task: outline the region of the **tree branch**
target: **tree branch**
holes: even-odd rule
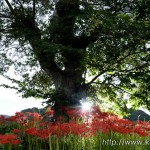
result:
[[[119,63],[129,57],[136,54],[146,53],[142,51],[143,52],[139,51],[139,52],[131,53],[130,52],[125,56],[119,59],[119,61],[118,59],[116,63]]]
[[[131,95],[132,94],[123,89],[111,83],[105,83],[105,81],[101,82],[103,83],[92,82],[95,84],[104,84],[113,86],[115,88],[121,90],[119,91],[123,91],[123,92]]]
[[[18,4],[19,4],[22,9],[23,10],[24,10],[23,6],[20,0],[12,0],[14,1]]]
[[[140,69],[145,67],[149,64],[147,63],[145,63],[141,65],[128,70],[121,70],[118,72],[130,72],[131,71]]]
[[[7,3],[7,4],[11,12],[15,12],[14,11],[9,1],[7,0],[4,1]]]
[[[5,84],[0,84],[0,87],[4,87],[5,88],[18,90],[20,88],[14,87],[16,86],[12,86]]]
[[[109,85],[113,86],[113,87],[122,91],[126,93],[131,95],[132,94],[123,89],[111,83]]]
[[[97,75],[89,82],[84,85],[90,86],[89,85],[91,84],[99,77],[107,71],[105,70],[104,70]]]
[[[99,77],[107,71],[110,71],[108,70],[104,70],[101,72],[93,78],[90,82],[86,83],[87,87],[88,86],[91,84]],[[118,72],[128,72],[142,68],[148,65],[148,63],[146,63],[140,66],[138,66],[129,70],[121,70]],[[110,68],[110,70],[111,70],[111,69]]]
[[[33,0],[33,13],[34,23],[35,21],[35,8],[36,0]]]

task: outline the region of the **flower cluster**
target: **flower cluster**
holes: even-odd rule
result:
[[[70,135],[78,136],[82,138],[93,137],[97,135],[97,133],[102,133],[107,134],[111,132],[125,135],[130,134],[141,136],[141,137],[150,135],[150,123],[141,121],[133,122],[126,119],[122,119],[115,115],[111,113],[102,112],[99,108],[98,106],[93,106],[90,111],[83,112],[81,108],[65,108],[65,113],[67,113],[70,119],[67,123],[65,120],[63,115],[58,117],[56,122],[50,122],[43,119],[41,115],[37,113],[33,113],[29,112],[24,114],[25,113],[21,113],[17,112],[14,117],[13,115],[9,118],[0,117],[0,123],[3,124],[7,121],[8,122],[15,122],[19,124],[19,128],[14,128],[11,132],[14,134],[10,134],[0,135],[0,144],[16,144],[20,143],[20,141],[17,137],[21,139],[20,135],[26,135],[32,138],[36,138],[39,140],[47,140],[50,136],[52,137],[56,137],[60,138],[67,137]],[[50,108],[46,113],[47,116],[51,116],[54,112]]]
[[[17,135],[13,134],[7,134],[5,135],[0,135],[0,144],[7,144],[16,145],[20,143],[20,141],[21,140],[17,139]]]
[[[148,136],[150,132],[150,123],[148,122],[139,121],[137,122],[133,122],[126,119],[119,118],[119,117],[113,114],[104,112],[101,112],[99,108],[98,107],[94,107],[93,111],[91,112],[93,117],[92,120],[91,127],[92,133],[96,134],[99,131],[106,133],[108,133],[110,131],[117,132],[123,134],[138,134],[140,136]]]

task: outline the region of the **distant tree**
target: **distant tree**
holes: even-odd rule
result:
[[[146,46],[150,39],[150,0],[62,0],[0,0],[0,74],[13,82],[19,85],[15,87],[13,86],[3,85],[3,86],[16,89],[21,93],[23,97],[35,97],[49,99],[48,103],[55,103],[56,111],[58,105],[64,104],[67,105],[78,104],[81,99],[88,98],[92,100],[96,100],[100,99],[100,102],[107,100],[117,104],[122,110],[126,109],[126,105],[129,101],[135,106],[144,105],[150,108],[150,54],[149,50]],[[20,80],[13,79],[5,74],[11,65],[15,66],[15,71],[24,78]],[[129,100],[124,100],[124,93],[128,94]]]

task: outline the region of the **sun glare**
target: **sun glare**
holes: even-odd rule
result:
[[[91,109],[92,103],[88,102],[83,102],[82,105],[82,110],[85,111],[89,111]]]

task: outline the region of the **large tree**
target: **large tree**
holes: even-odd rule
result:
[[[150,106],[150,66],[150,54],[148,46],[150,39],[150,0],[0,0],[0,38],[1,42],[0,53],[0,73],[14,83],[18,83],[17,87],[11,87],[17,89],[25,97],[33,96],[36,97],[49,98],[49,103],[55,101],[56,106],[62,103],[68,105],[77,104],[81,99],[89,97],[93,99],[97,97],[101,99],[106,96],[110,101],[114,102],[124,109],[127,102],[123,97],[124,93],[128,94],[130,100],[139,105],[143,105]],[[24,77],[20,81],[7,76],[5,73],[12,64],[15,68],[16,72]]]

